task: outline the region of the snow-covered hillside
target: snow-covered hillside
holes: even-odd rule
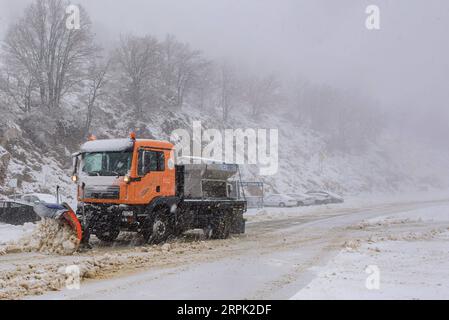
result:
[[[125,137],[134,130],[140,138],[169,139],[173,130],[182,128],[191,132],[193,121],[200,121],[205,129],[251,129],[279,129],[279,172],[272,176],[259,176],[259,169],[253,165],[247,165],[242,168],[243,179],[251,181],[265,181],[268,192],[299,192],[310,188],[331,190],[344,194],[355,194],[371,192],[382,192],[389,193],[404,190],[425,190],[445,187],[449,180],[443,168],[449,159],[449,154],[432,150],[423,145],[401,142],[392,134],[384,133],[376,143],[369,143],[363,151],[353,152],[331,151],[323,136],[305,126],[292,122],[284,115],[263,116],[256,120],[241,114],[234,115],[225,125],[214,112],[205,113],[188,106],[176,111],[156,111],[151,116],[151,121],[139,121],[135,123],[121,121],[121,115],[103,105],[104,115],[95,121],[93,133],[101,138],[110,138]],[[33,142],[34,138],[27,136],[15,122],[8,121],[0,150],[0,194],[11,195],[12,190],[7,186],[10,179],[19,179],[19,187],[17,192],[38,192],[53,193],[57,185],[61,186],[63,196],[70,201],[74,198],[74,189],[70,179],[71,154],[82,141],[70,139],[66,145],[48,146],[45,152]]]
[[[11,121],[7,121],[5,126],[2,127],[3,137],[0,147],[0,196],[4,198],[15,194],[39,192],[55,194],[57,186],[60,186],[63,199],[69,201],[74,198],[73,187],[70,183],[70,154],[67,150],[64,154],[57,153],[62,147],[49,145],[44,149],[35,143],[34,139],[29,138],[17,124]],[[10,185],[11,180],[17,180],[18,184],[17,189],[12,189]]]

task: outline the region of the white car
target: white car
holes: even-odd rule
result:
[[[287,195],[279,194],[273,194],[265,197],[264,198],[264,204],[265,206],[278,207],[294,207],[298,206],[298,201],[295,199]]]
[[[56,197],[50,194],[46,194],[35,193],[31,194],[22,195],[20,198],[23,202],[33,204],[45,203],[49,204],[53,204],[57,203],[57,201]]]
[[[297,201],[298,206],[308,206],[313,205],[317,202],[316,201],[315,197],[301,193],[296,193],[292,194],[289,194],[287,195],[293,198]]]

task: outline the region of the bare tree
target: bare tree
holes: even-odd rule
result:
[[[171,106],[181,107],[183,104],[185,96],[188,90],[192,89],[194,80],[198,77],[202,70],[206,68],[209,62],[205,59],[203,57],[201,52],[197,50],[191,50],[189,45],[177,41],[174,36],[168,35],[162,45],[163,60],[162,75],[162,96],[166,105]]]
[[[104,87],[107,83],[107,73],[109,69],[110,65],[110,60],[103,64],[94,62],[92,64],[89,68],[87,81],[88,92],[85,100],[86,106],[86,111],[85,134],[88,134],[91,127],[92,121],[94,117],[94,113],[97,100],[106,94]]]
[[[208,100],[210,100],[216,88],[216,74],[213,62],[206,62],[197,72],[193,78],[191,82],[192,93],[193,93],[195,99],[195,103],[199,110],[203,111]]]
[[[279,99],[281,98],[280,91],[280,85],[279,81],[274,74],[261,78],[257,76],[252,76],[247,80],[246,89],[244,95],[245,100],[247,101],[251,108],[251,116],[257,116],[266,109],[271,106],[272,107],[279,103]]]
[[[3,48],[6,64],[18,70],[25,70],[30,77],[29,81],[22,80],[17,82],[36,87],[40,100],[40,105],[50,111],[58,109],[64,96],[73,91],[83,78],[86,67],[95,50],[93,45],[90,20],[84,9],[80,6],[80,29],[68,29],[66,25],[67,16],[66,9],[70,2],[61,0],[37,0],[26,8],[24,16],[8,28]]]
[[[34,79],[27,74],[18,71],[13,72],[7,67],[5,67],[5,70],[1,70],[0,79],[0,91],[4,93],[5,99],[9,106],[13,106],[19,110],[25,113],[30,112],[32,107],[35,103],[36,83]]]
[[[287,81],[287,87],[286,89],[289,102],[292,109],[290,110],[294,121],[299,125],[309,124],[310,119],[308,109],[307,96],[308,98],[308,90],[310,89],[310,85],[309,81],[305,80],[301,77],[297,77]]]
[[[115,59],[118,64],[117,70],[120,74],[119,78],[122,86],[125,92],[125,102],[129,101],[134,108],[135,114],[141,115],[145,105],[154,100],[150,95],[156,91],[158,86],[157,79],[159,78],[160,66],[160,46],[157,40],[151,36],[139,37],[131,36],[121,37],[120,45],[115,54]]]
[[[221,110],[223,120],[226,121],[228,120],[230,113],[236,102],[240,94],[240,90],[237,75],[235,69],[229,62],[224,62],[220,65],[218,82],[219,92],[219,106]]]

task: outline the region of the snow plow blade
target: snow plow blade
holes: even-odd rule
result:
[[[36,214],[45,219],[53,219],[58,220],[62,223],[64,223],[70,226],[72,230],[76,233],[77,238],[81,241],[83,236],[82,228],[80,222],[76,216],[76,215],[69,205],[65,204],[59,205],[61,204],[50,204],[42,203],[34,206],[34,210]]]

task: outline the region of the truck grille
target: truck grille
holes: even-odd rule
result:
[[[120,197],[120,187],[118,186],[91,186],[85,188],[85,198],[90,199],[119,199]]]

